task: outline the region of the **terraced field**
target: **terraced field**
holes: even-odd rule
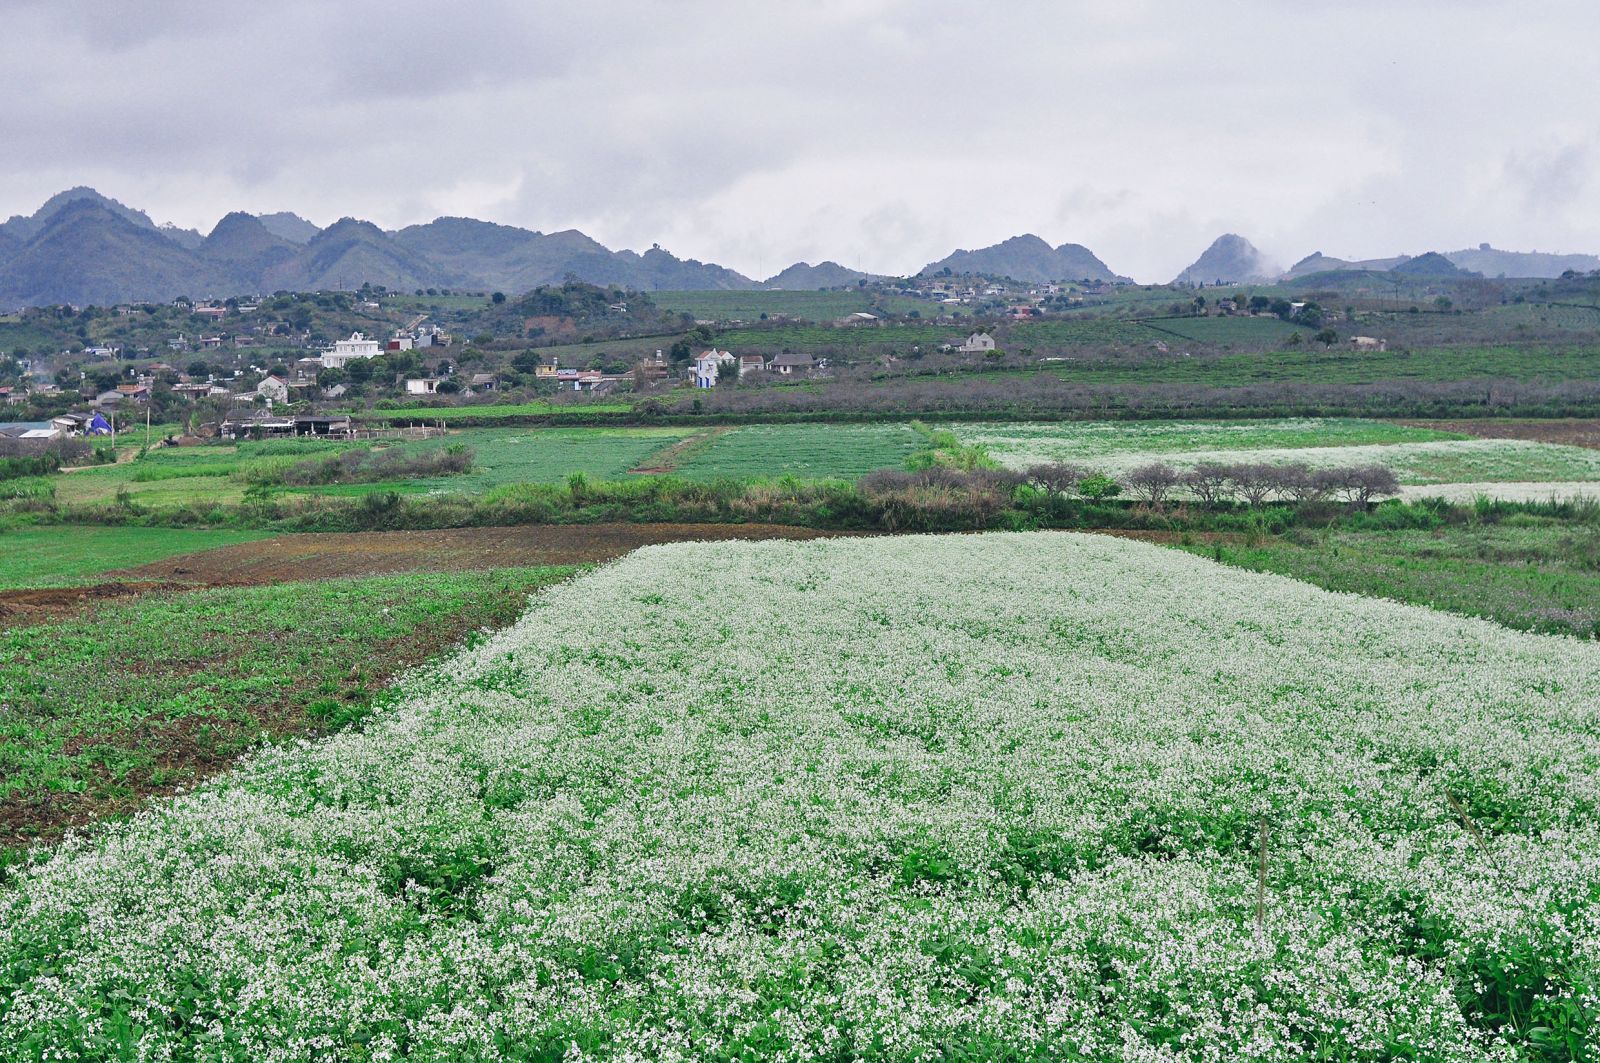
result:
[[[359,732],[267,750],[215,782],[14,868],[0,890],[0,1053],[9,1058],[847,1059],[1584,1060],[1600,1015],[1600,660],[1593,645],[1311,587],[1139,543],[1058,533],[716,545],[656,547],[540,594],[517,625],[400,686]]]

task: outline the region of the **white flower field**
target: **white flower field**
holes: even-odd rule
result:
[[[364,731],[262,753],[208,786],[41,857],[0,888],[0,1058],[311,1059],[1511,1060],[1580,1058],[1600,1024],[1600,647],[1230,569],[1184,553],[1107,537],[1035,533],[652,547],[538,596],[518,624],[408,682]]]
[[[1076,462],[1113,476],[1156,461],[1184,468],[1207,462],[1234,463],[1304,464],[1313,468],[1381,464],[1393,469],[1403,483],[1421,485],[1481,482],[1600,481],[1600,451],[1584,447],[1515,439],[1441,439],[1434,433],[1361,421],[1306,418],[1257,422],[1092,422],[952,424],[963,443],[981,445],[1001,465],[1019,471],[1044,462]]]

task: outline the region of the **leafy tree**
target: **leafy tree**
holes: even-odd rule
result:
[[[491,300],[494,305],[500,305],[506,302],[506,295],[502,292],[496,291],[491,295]]]
[[[1313,339],[1318,342],[1322,343],[1325,347],[1331,347],[1338,339],[1338,334],[1333,328],[1324,328],[1313,335]]]

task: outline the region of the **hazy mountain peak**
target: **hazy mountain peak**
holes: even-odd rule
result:
[[[282,211],[258,216],[258,220],[274,235],[295,244],[306,244],[321,230],[315,224],[291,212]]]
[[[926,276],[948,271],[954,275],[971,274],[1008,277],[1030,283],[1085,279],[1098,280],[1126,280],[1112,272],[1099,258],[1082,245],[1065,243],[1055,249],[1039,236],[1030,233],[1011,237],[991,246],[975,250],[960,249],[945,258],[924,267],[919,274]]]
[[[88,186],[77,186],[51,196],[30,216],[15,215],[0,227],[15,239],[25,241],[37,235],[48,222],[68,206],[79,203],[91,203],[140,227],[154,231],[158,228],[145,212],[128,207]]]
[[[1277,278],[1282,271],[1269,261],[1251,242],[1238,234],[1227,233],[1220,236],[1188,267],[1173,280],[1175,284],[1245,283],[1270,281]]]
[[[862,279],[871,279],[873,275],[845,267],[830,259],[814,265],[803,261],[795,263],[763,282],[763,287],[790,290],[818,290],[853,285]]]

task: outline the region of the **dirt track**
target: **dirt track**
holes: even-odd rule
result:
[[[209,587],[242,586],[421,571],[455,571],[518,566],[561,565],[604,562],[649,544],[699,540],[762,539],[814,539],[835,533],[782,525],[643,524],[599,524],[474,528],[400,532],[292,534],[167,558],[158,562],[109,573],[95,584],[37,590],[0,591],[0,625],[35,622],[71,614],[108,600],[149,593]]]

